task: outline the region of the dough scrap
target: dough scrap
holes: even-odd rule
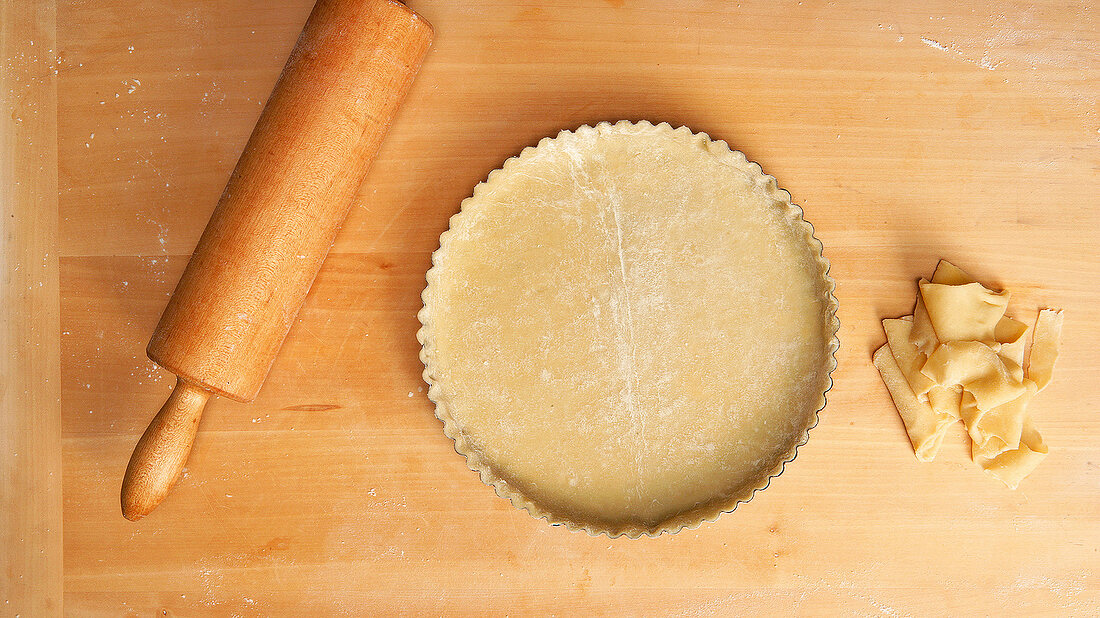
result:
[[[926,356],[932,354],[940,342],[939,338],[930,320],[926,306],[922,296],[919,292],[921,286],[928,283],[951,285],[962,285],[976,282],[969,274],[946,260],[940,260],[934,273],[931,281],[923,278],[918,282],[918,292],[913,317],[914,326],[910,336],[912,343]]]
[[[972,441],[972,459],[985,471],[1014,490],[1047,454],[1047,448],[1030,418],[1028,406],[1038,391],[1048,385],[1057,356],[1062,324],[1061,311],[1042,310],[1033,329],[1031,352],[1024,372],[1027,325],[1005,315],[1010,293],[991,291],[952,263],[941,259],[931,280],[920,279],[913,316],[882,320],[888,343],[877,350],[872,359],[889,391],[920,461],[931,461],[939,450],[946,429],[956,420],[962,420]]]
[[[928,462],[933,460],[940,449],[945,431],[957,420],[950,415],[935,412],[927,402],[919,400],[913,393],[888,344],[879,348],[873,355],[873,361],[881,376],[898,410],[918,460]]]
[[[910,334],[913,327],[913,319],[910,315],[899,319],[886,319],[882,321],[890,349],[899,368],[906,378],[909,385],[916,397],[924,401],[928,400],[928,391],[935,386],[935,382],[920,372],[926,361],[926,355],[919,351],[916,346],[911,343]]]
[[[974,444],[975,452],[986,458],[991,458],[1005,451],[1018,448],[1024,423],[1027,417],[1027,406],[1037,391],[1034,381],[1026,380],[1026,390],[1017,398],[991,409],[984,411],[978,408],[975,397],[969,392],[964,393],[961,406],[961,417]]]
[[[1016,363],[999,355],[987,345],[974,341],[957,341],[941,344],[928,359],[920,372],[941,387],[960,387],[974,395],[981,410],[989,410],[1015,399],[1025,391],[1022,371]]]
[[[930,407],[939,414],[948,416],[955,420],[961,419],[961,399],[964,392],[959,388],[951,388],[935,385],[928,391],[928,399]]]
[[[1023,479],[1032,473],[1048,454],[1048,449],[1029,417],[1024,424],[1019,448],[1003,452],[992,458],[985,458],[979,455],[975,459],[981,468],[991,475],[1005,483],[1009,488],[1015,490]]]
[[[997,325],[1005,312],[1009,298],[1009,292],[994,292],[979,283],[970,283],[959,285],[939,284],[930,282],[920,284],[920,293],[933,327],[940,342],[970,341],[995,342],[995,333]]]
[[[1040,390],[1044,389],[1051,380],[1055,363],[1058,357],[1063,323],[1063,315],[1061,310],[1053,310],[1045,309],[1040,311],[1037,319],[1033,336],[1033,342],[1029,358],[1028,369],[1029,374]]]
[[[1026,324],[1008,317],[1003,317],[996,327],[995,334],[996,341],[999,345],[998,353],[1003,357],[1012,361],[1018,366],[1023,368],[1026,338],[1026,334],[1030,329]]]
[[[929,318],[927,309],[921,296],[918,292],[912,318],[913,326],[910,336],[910,340],[920,352],[927,356],[933,353],[939,344],[939,340]],[[929,281],[923,278],[919,281],[918,286]]]
[[[941,259],[938,263],[932,278],[931,282],[936,284],[957,285],[964,285],[977,282],[974,278],[960,268],[948,261]]]

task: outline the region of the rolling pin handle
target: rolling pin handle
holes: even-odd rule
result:
[[[193,444],[204,407],[212,393],[179,377],[173,392],[143,434],[129,461],[121,491],[121,504],[124,517],[134,522],[148,514],[165,498],[180,476],[186,463]]]

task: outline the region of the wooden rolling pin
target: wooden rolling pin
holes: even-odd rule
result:
[[[391,0],[318,0],[146,349],[150,358],[178,376],[177,386],[139,441],[129,462],[121,490],[122,512],[127,519],[137,520],[151,512],[165,497],[180,476],[189,454],[204,406],[212,393],[247,403],[255,398],[348,212],[360,184],[432,41],[432,28],[428,22],[401,3]]]

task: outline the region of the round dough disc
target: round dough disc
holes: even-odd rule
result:
[[[779,472],[816,421],[835,361],[836,305],[820,244],[785,192],[740,153],[687,128],[624,122],[563,132],[510,160],[475,189],[442,237],[427,278],[420,336],[430,396],[457,449],[497,492],[538,516],[596,533],[639,535],[673,531],[730,510]]]

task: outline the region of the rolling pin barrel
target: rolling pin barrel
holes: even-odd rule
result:
[[[130,460],[122,490],[123,514],[136,520],[150,512],[168,492],[182,471],[205,400],[212,393],[247,402],[256,396],[352,204],[353,198],[432,41],[432,26],[403,4],[392,0],[318,0],[148,345],[149,358],[179,376],[178,388],[146,432]]]

